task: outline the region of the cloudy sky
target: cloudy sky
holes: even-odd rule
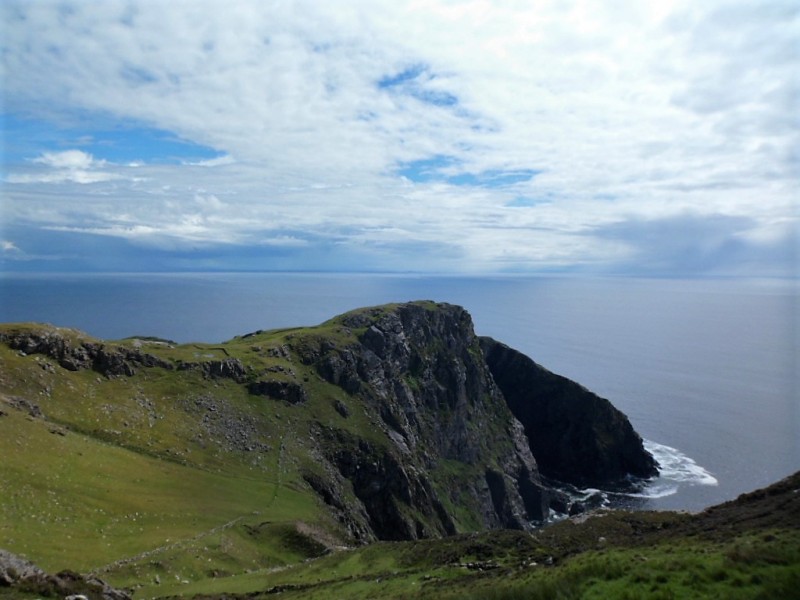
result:
[[[503,0],[225,1],[4,0],[1,5],[3,135],[0,249],[3,270],[78,271],[269,270],[630,273],[644,275],[796,275],[799,170],[800,10],[796,1]]]

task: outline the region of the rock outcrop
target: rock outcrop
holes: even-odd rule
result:
[[[172,369],[172,364],[157,357],[139,350],[120,346],[111,346],[89,339],[85,339],[75,332],[69,330],[65,332],[51,327],[39,329],[21,329],[16,331],[0,332],[0,341],[11,348],[27,354],[41,354],[53,359],[63,368],[72,371],[91,369],[107,376],[125,375],[134,376],[136,367],[158,367]]]
[[[55,575],[48,574],[32,563],[8,551],[0,549],[0,588],[9,588],[26,597],[40,596],[66,598],[84,598],[88,600],[131,600],[130,594],[112,587],[104,581],[93,576],[85,576],[68,570],[62,571]]]
[[[201,362],[180,362],[178,365],[178,370],[193,370],[201,372],[205,378],[216,378],[231,379],[238,383],[244,383],[248,377],[248,372],[244,365],[237,359],[228,358],[224,360],[212,360]]]
[[[493,339],[484,337],[480,342],[488,366],[515,417],[523,424],[529,445],[543,476],[579,486],[614,487],[625,487],[630,484],[630,477],[647,478],[657,475],[657,464],[651,455],[643,448],[642,439],[634,430],[626,416],[609,402],[571,380],[548,371],[526,356]]]
[[[471,513],[483,528],[526,528],[547,517],[552,492],[542,483],[522,427],[511,413],[482,356],[469,314],[462,307],[422,302],[355,311],[333,320],[343,339],[356,339],[356,343],[336,344],[331,336],[294,339],[291,346],[305,364],[313,365],[320,377],[362,400],[378,418],[387,443],[377,444],[344,431],[324,430],[317,437],[320,455],[327,467],[316,477],[316,488],[334,490],[343,486],[350,488],[368,516],[370,527],[378,539],[412,539],[453,533],[458,528],[451,515]]]

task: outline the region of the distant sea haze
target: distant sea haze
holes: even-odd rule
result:
[[[770,483],[800,469],[800,399],[798,395],[798,289],[795,282],[783,280],[664,280],[546,277],[453,277],[333,274],[192,274],[46,275],[4,275],[0,285],[0,322],[35,321],[76,328],[103,339],[151,335],[183,342],[196,341],[217,342],[260,329],[314,325],[355,307],[423,299],[463,305],[472,315],[477,333],[495,338],[519,350],[551,370],[571,378],[608,399],[625,412],[663,467],[662,476],[629,502],[641,507],[697,510]]]

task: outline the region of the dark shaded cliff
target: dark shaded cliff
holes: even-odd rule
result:
[[[624,487],[630,477],[646,478],[657,475],[657,464],[651,455],[643,448],[642,439],[634,430],[626,416],[605,399],[600,397],[573,381],[548,371],[526,356],[491,338],[482,337],[480,344],[490,370],[515,417],[523,424],[529,445],[544,476],[579,486]]]

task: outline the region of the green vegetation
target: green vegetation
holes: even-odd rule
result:
[[[207,547],[211,553],[227,546],[226,568],[235,572],[250,568],[284,564],[298,558],[297,554],[282,557],[283,547],[255,549],[245,527],[269,521],[290,523],[319,516],[312,498],[274,480],[213,472],[150,457],[78,434],[10,410],[0,421],[0,454],[5,457],[0,474],[0,486],[5,492],[0,508],[0,535],[6,548],[35,559],[43,569],[55,571],[66,568],[81,571],[127,572],[125,577],[112,577],[118,583],[133,583],[136,572],[130,565],[141,563],[154,565],[154,570],[168,572],[183,579],[204,576],[209,556],[192,560],[189,555]],[[182,556],[179,562],[171,561],[173,556]]]
[[[283,570],[268,569],[222,580],[142,589],[142,594],[168,593],[185,595],[248,594],[267,597],[280,590],[282,598],[324,599],[335,598],[446,598],[476,600],[583,599],[692,598],[761,599],[793,597],[800,583],[800,533],[796,530],[774,530],[743,534],[723,543],[700,539],[665,539],[653,545],[602,548],[554,558],[551,548],[525,533],[504,531],[419,542],[377,543],[361,549],[339,552]]]
[[[307,483],[306,476],[326,477],[319,450],[347,455],[357,448],[369,461],[380,464],[392,447],[382,416],[366,402],[323,379],[309,359],[331,348],[346,350],[364,330],[344,325],[391,310],[391,306],[354,311],[316,327],[259,332],[219,344],[179,344],[155,338],[131,338],[115,343],[92,340],[79,332],[34,325],[0,326],[0,336],[54,334],[74,348],[87,344],[159,359],[157,366],[136,365],[133,375],[102,374],[97,368],[65,368],[57,352],[25,352],[0,343],[0,547],[25,557],[52,574],[63,569],[95,574],[116,586],[131,589],[135,598],[250,595],[289,598],[452,598],[512,600],[538,598],[790,598],[800,587],[799,477],[779,488],[699,516],[670,513],[604,513],[582,522],[566,521],[533,533],[502,531],[481,533],[478,502],[459,486],[486,467],[453,460],[439,460],[431,468],[431,483],[460,534],[442,539],[357,546],[346,524]],[[299,403],[251,391],[250,384],[265,380],[301,385],[308,397]],[[41,598],[43,591],[0,587],[0,598]],[[496,423],[473,423],[486,430],[486,441],[506,439]],[[355,502],[355,490],[346,483],[337,493],[339,502]],[[403,514],[430,527],[430,514]],[[439,413],[418,418],[447,420],[447,406]],[[208,369],[230,369],[226,376],[210,375]],[[421,384],[411,375],[405,383],[412,388]],[[429,452],[421,440],[418,451]]]
[[[133,586],[160,581],[177,585],[295,563],[319,554],[344,536],[313,492],[302,484],[298,465],[315,462],[305,442],[312,424],[334,423],[341,428],[370,431],[363,411],[354,411],[345,421],[333,407],[334,400],[349,401],[341,389],[326,383],[278,349],[299,330],[261,333],[220,345],[187,344],[179,347],[162,340],[132,338],[116,344],[99,342],[74,331],[27,325],[5,327],[5,332],[55,332],[75,348],[84,343],[134,349],[177,365],[235,359],[255,375],[266,372],[274,380],[302,379],[312,391],[313,404],[295,406],[268,397],[248,395],[246,388],[227,378],[209,379],[196,369],[137,368],[135,376],[104,376],[91,369],[68,370],[59,366],[58,358],[39,353],[29,355],[0,345],[0,546],[28,558],[51,573],[67,568],[81,572],[94,572],[118,586]]]

